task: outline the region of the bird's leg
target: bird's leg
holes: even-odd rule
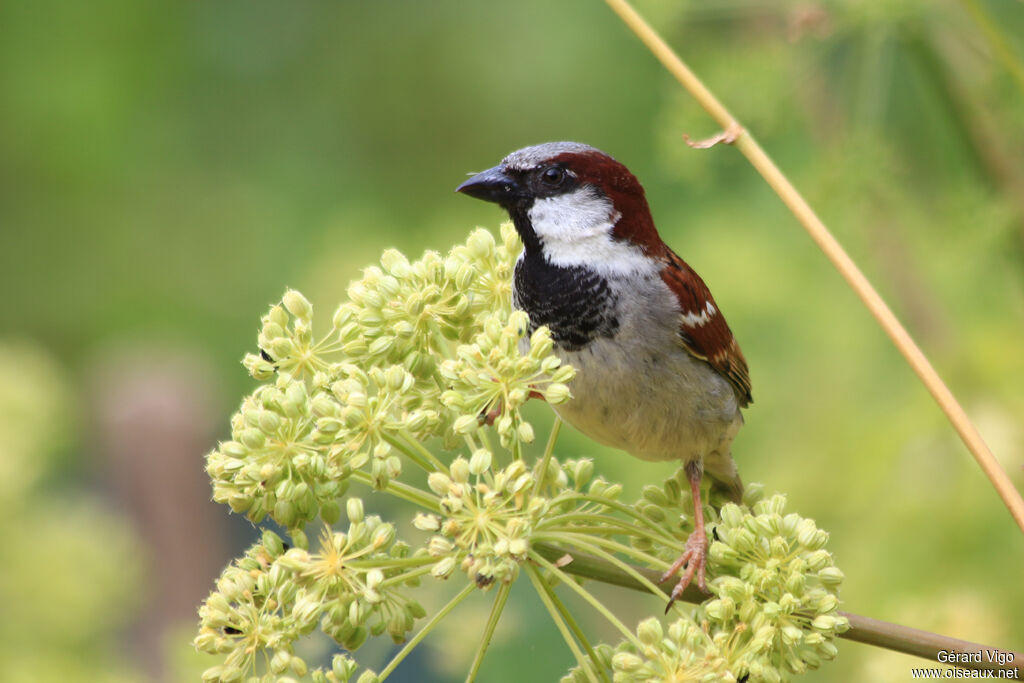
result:
[[[683,554],[679,557],[661,578],[660,582],[665,582],[686,566],[678,582],[673,589],[666,610],[666,614],[675,601],[679,599],[695,576],[697,585],[702,591],[707,592],[705,574],[709,544],[705,529],[703,509],[700,494],[700,485],[702,477],[702,468],[699,461],[691,461],[684,466],[690,483],[694,508],[694,530],[687,540]]]

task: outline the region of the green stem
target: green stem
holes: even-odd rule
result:
[[[435,471],[445,471],[447,468],[432,452],[411,436],[403,432],[402,437],[409,446],[414,449],[427,461],[432,465]]]
[[[492,448],[490,440],[488,436],[488,429],[482,428],[477,430],[482,446],[493,453],[494,453],[494,449]]]
[[[591,667],[572,634],[564,619],[568,614],[563,605],[555,605],[556,596],[551,588],[539,574],[537,569],[532,565],[526,564],[524,568],[535,589],[536,593],[544,604],[567,645],[573,653],[580,667],[587,675],[591,683],[597,683]],[[593,667],[602,673],[602,678],[608,683],[607,675],[600,666],[595,653],[576,626],[573,630],[587,650]]]
[[[484,656],[492,638],[499,619],[506,603],[511,589],[511,584],[502,583],[499,588],[479,647],[469,672],[466,679],[466,683],[472,683],[475,679],[483,660]]]
[[[580,596],[639,649],[643,648],[642,644],[632,632],[606,607],[588,591],[568,577],[566,573],[547,560],[537,551],[531,550],[529,554],[530,559],[543,567],[553,574]]]
[[[434,512],[439,511],[439,499],[431,494],[426,493],[406,484],[391,479],[383,491]],[[368,485],[373,489],[373,479],[371,475],[361,470],[353,470],[350,475],[354,479]]]
[[[386,579],[380,583],[380,587],[384,588],[397,583],[401,583],[413,578],[429,573],[434,568],[431,566],[423,566],[410,570]],[[435,562],[436,562],[438,558],[429,558]]]
[[[365,569],[378,568],[385,569],[392,568],[419,567],[430,564],[431,565],[437,562],[437,558],[428,556],[421,556],[419,557],[393,558],[377,558],[366,560],[356,560],[348,561],[344,564],[349,568],[358,569]]]
[[[555,444],[560,433],[562,422],[560,418],[556,416],[552,426],[543,456],[537,478],[534,483],[533,492],[533,496],[539,496],[543,481],[546,476],[548,465],[552,457]]]
[[[646,588],[654,595],[665,598],[665,594],[657,585],[631,566],[600,547],[595,543],[590,543],[583,535],[567,535],[565,542],[580,548],[610,563],[633,578]]]
[[[390,445],[395,448],[408,458],[415,464],[425,471],[430,473],[438,470],[433,466],[417,452],[404,443],[405,442],[388,433],[382,433],[381,438]]]
[[[574,512],[543,519],[537,529],[556,529],[563,528],[568,531],[586,531],[599,534],[609,532],[637,537],[642,536],[654,542],[682,547],[682,543],[659,527],[651,527],[649,519],[646,526],[638,525],[633,525],[626,521],[598,513]],[[559,527],[559,523],[586,522],[587,524],[575,526]]]
[[[539,542],[532,545],[531,549],[550,561],[555,562],[568,555],[573,561],[563,567],[566,572],[578,576],[647,593],[650,589],[630,575],[606,561],[592,555],[559,545],[546,542]],[[684,593],[681,599],[686,602],[698,604],[709,598],[696,587],[691,585]],[[656,584],[660,580],[661,572],[644,567],[632,566],[634,571],[646,577],[649,582]],[[667,595],[672,588],[663,586],[658,589]]]
[[[533,536],[538,541],[548,541],[581,547],[584,545],[599,544],[607,550],[621,553],[628,556],[631,560],[652,565],[668,564],[662,559],[640,551],[612,539],[594,534],[586,534],[572,529],[561,531],[550,531],[546,533],[538,533]]]
[[[427,636],[453,609],[475,590],[475,586],[469,582],[464,588],[421,628],[419,632],[396,654],[378,676],[378,681],[384,681],[410,652]]]
[[[579,492],[571,492],[568,497],[583,499],[615,510],[642,523],[642,526],[646,527],[650,525],[650,521],[637,511],[634,507],[626,505],[617,501],[607,499],[587,493]],[[667,535],[665,538],[677,543],[679,541]],[[557,505],[560,501],[557,496],[551,503]]]
[[[438,354],[447,359],[453,358],[452,349],[452,344],[444,335],[435,318],[430,318],[427,323],[434,341],[437,346]]]

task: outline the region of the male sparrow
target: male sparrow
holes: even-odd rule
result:
[[[699,487],[704,473],[733,500],[740,502],[743,487],[729,448],[743,420],[740,410],[752,401],[747,364],[723,316],[703,280],[663,242],[654,225],[642,186],[623,164],[593,147],[573,142],[551,142],[514,151],[497,166],[473,176],[457,188],[458,192],[496,203],[507,210],[525,247],[514,270],[513,306],[528,313],[531,326],[549,326],[557,354],[578,371],[571,385],[573,399],[555,409],[565,421],[599,442],[647,460],[683,460],[692,491],[695,526],[682,555],[662,578],[663,582],[685,567],[671,598],[676,601],[693,578],[704,591],[708,544]]]

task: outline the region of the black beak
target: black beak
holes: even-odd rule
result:
[[[460,192],[479,199],[492,202],[505,206],[514,201],[518,198],[520,189],[518,183],[503,170],[500,165],[477,174],[467,180],[456,188],[456,192]]]

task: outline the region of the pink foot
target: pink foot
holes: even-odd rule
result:
[[[661,578],[659,582],[664,582],[670,579],[685,566],[685,570],[681,574],[678,582],[673,589],[666,610],[666,614],[677,599],[679,599],[695,577],[697,586],[703,591],[707,592],[705,573],[706,569],[709,543],[702,524],[700,525],[688,538],[684,552]]]

